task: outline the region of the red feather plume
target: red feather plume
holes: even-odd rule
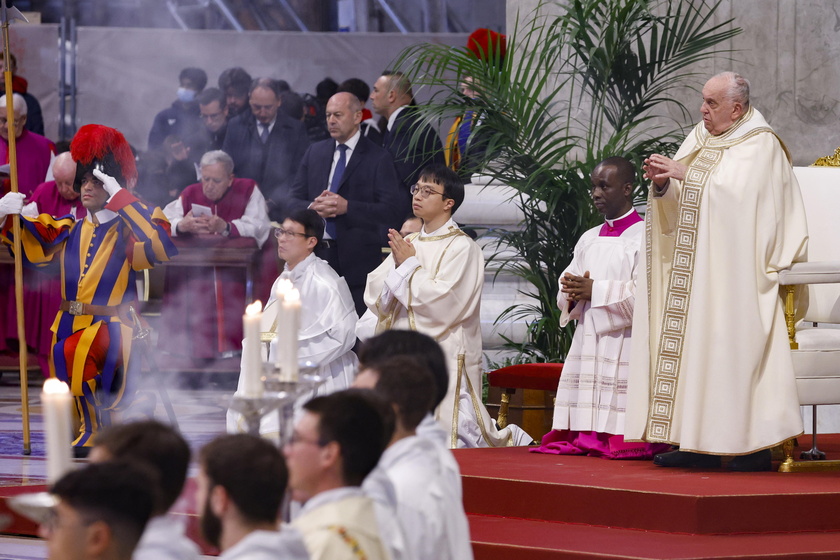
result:
[[[89,165],[96,160],[101,162],[110,151],[119,165],[125,180],[132,180],[137,178],[137,172],[134,155],[128,143],[121,132],[113,128],[95,124],[89,124],[80,128],[71,142],[70,150],[73,160],[84,165]]]
[[[470,34],[467,41],[467,48],[478,60],[487,60],[493,57],[504,58],[506,53],[506,36],[486,28],[479,28]]]

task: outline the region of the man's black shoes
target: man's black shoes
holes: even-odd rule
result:
[[[655,465],[666,467],[705,468],[715,468],[720,467],[721,463],[720,455],[711,455],[677,450],[655,455],[653,461]]]
[[[736,456],[731,459],[728,465],[728,470],[739,472],[754,472],[767,471],[771,470],[771,450],[767,449],[745,455]]]
[[[721,457],[717,455],[703,454],[679,450],[655,455],[653,461],[655,465],[666,467],[699,468],[719,468],[721,464]],[[771,470],[771,451],[768,449],[745,455],[734,456],[727,464],[728,470],[738,472],[758,472]]]

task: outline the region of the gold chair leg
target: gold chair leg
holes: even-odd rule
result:
[[[497,422],[499,428],[506,428],[508,421],[509,406],[510,400],[510,396],[515,393],[515,389],[505,389],[501,394],[501,398],[499,412]]]

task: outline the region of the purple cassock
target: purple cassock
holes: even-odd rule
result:
[[[28,196],[46,179],[55,150],[55,146],[49,139],[24,129],[20,137],[16,139],[17,168],[18,178],[18,190]],[[8,142],[0,137],[0,164],[9,163]],[[8,180],[4,180],[4,193],[9,191]]]
[[[24,268],[24,287],[25,333],[27,344],[41,368],[45,376],[48,376],[48,357],[50,353],[52,338],[51,326],[58,312],[61,299],[60,273],[57,261],[44,268]],[[82,219],[88,214],[79,197],[68,201],[59,192],[54,180],[39,184],[27,201],[37,203],[37,211],[58,218],[70,215],[77,219]],[[0,327],[2,338],[0,349],[6,349],[14,345],[18,338],[16,324],[17,308],[12,287],[12,275],[9,279],[9,289],[3,292],[8,297],[3,307],[5,319]],[[11,271],[13,267],[6,267]]]
[[[158,346],[161,350],[199,360],[214,359],[227,352],[240,352],[243,335],[242,317],[245,306],[245,269],[216,266],[198,267],[178,266],[167,266]],[[210,207],[212,213],[229,222],[242,218],[256,185],[254,180],[235,177],[231,186],[221,199],[213,201],[204,196],[200,182],[189,186],[180,194],[184,215],[190,212],[194,204]],[[181,251],[204,247],[210,255],[215,247],[231,247],[251,251],[259,248],[254,237],[242,237],[233,223],[229,237],[210,235],[195,236],[181,233],[172,239]]]

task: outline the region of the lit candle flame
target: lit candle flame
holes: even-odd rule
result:
[[[278,299],[282,299],[289,291],[293,289],[293,285],[292,281],[286,278],[282,278],[277,283],[277,288],[275,293]]]
[[[59,394],[68,393],[69,389],[66,383],[56,378],[50,378],[45,381],[43,387],[43,392],[49,394]]]
[[[257,300],[247,306],[245,311],[246,315],[250,316],[254,316],[258,314],[262,311],[262,305],[260,300]]]

